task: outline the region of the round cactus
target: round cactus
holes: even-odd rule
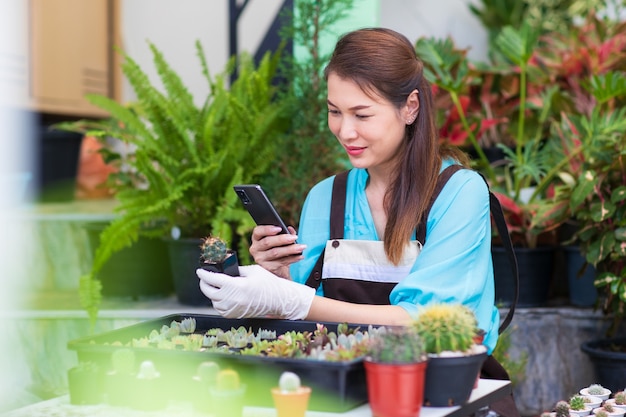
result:
[[[239,374],[235,371],[231,369],[225,369],[218,372],[216,380],[216,386],[219,391],[237,391],[240,387],[240,381]]]
[[[558,417],[569,417],[570,415],[570,405],[565,401],[561,400],[556,403],[555,410],[555,416]]]
[[[438,354],[444,351],[466,351],[473,345],[477,327],[477,321],[473,312],[466,306],[459,304],[431,304],[421,309],[418,316],[413,323],[424,342],[426,353]]]
[[[201,258],[202,262],[207,263],[216,263],[223,262],[226,257],[228,252],[226,243],[221,239],[217,237],[209,236],[202,241],[201,248]]]
[[[598,384],[591,384],[587,389],[588,394],[591,395],[602,395],[605,393],[605,389],[602,385]]]
[[[282,373],[279,379],[279,387],[282,392],[296,392],[301,386],[301,382],[299,377],[296,373],[286,371]]]
[[[159,377],[160,375],[155,366],[153,362],[149,360],[144,360],[146,361],[141,362],[139,370],[137,377],[139,379],[154,379]]]
[[[608,413],[612,413],[616,410],[615,409],[611,403],[605,402],[602,408]]]
[[[622,391],[620,391],[616,393],[614,397],[615,403],[617,405],[626,405],[626,392]]]
[[[596,410],[595,415],[597,417],[609,417],[609,414],[604,410],[602,409],[597,411]]]
[[[202,382],[208,384],[214,384],[216,381],[217,375],[219,371],[219,366],[216,362],[208,361],[204,361],[198,365],[197,372],[197,378]]]

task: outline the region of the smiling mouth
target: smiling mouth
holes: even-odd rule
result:
[[[358,147],[350,146],[352,147],[347,147],[345,148],[348,154],[351,155],[358,155],[362,153],[366,148],[364,147]]]

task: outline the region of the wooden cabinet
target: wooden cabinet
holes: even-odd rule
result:
[[[112,52],[112,6],[110,0],[31,0],[31,28],[30,32],[32,49],[31,64],[31,76],[32,96],[36,108],[41,112],[67,114],[90,115],[101,115],[102,111],[90,105],[84,97],[88,92],[112,96],[112,72],[110,63]]]
[[[15,18],[22,21],[17,38],[19,46],[9,55],[0,56],[0,67],[5,69],[5,76],[0,81],[9,90],[14,92],[12,102],[14,106],[52,115],[86,117],[97,117],[106,116],[105,112],[89,103],[84,97],[88,92],[114,97],[114,63],[116,59],[113,45],[116,39],[115,11],[119,0],[11,0]]]

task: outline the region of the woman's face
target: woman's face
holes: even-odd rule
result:
[[[328,77],[328,92],[327,96],[328,110],[328,124],[330,129],[347,152],[351,163],[354,167],[372,170],[387,169],[392,167],[394,159],[404,138],[407,119],[410,118],[410,109],[405,105],[400,110],[387,100],[377,95],[368,95],[352,80],[342,78],[331,72]]]

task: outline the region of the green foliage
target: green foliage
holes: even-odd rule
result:
[[[277,138],[277,151],[273,158],[274,166],[261,181],[274,202],[278,211],[288,225],[298,226],[301,207],[310,188],[319,181],[346,168],[347,162],[345,154],[327,125],[326,83],[323,77],[323,69],[330,57],[330,52],[324,51],[321,46],[322,37],[332,35],[332,27],[346,17],[355,0],[296,0],[293,13],[286,11],[281,17],[290,23],[282,27],[281,38],[286,42],[293,42],[307,53],[296,58],[287,54],[280,67],[281,75],[289,81],[285,97],[289,102],[289,116],[291,120],[290,134]]]
[[[512,385],[516,386],[524,380],[526,375],[526,367],[528,360],[528,352],[521,352],[518,358],[512,358],[510,354],[511,340],[511,335],[515,328],[509,327],[504,332],[499,335],[497,344],[491,355],[505,368],[510,377]]]
[[[424,346],[427,353],[438,354],[444,351],[461,352],[467,351],[474,343],[474,339],[477,329],[477,321],[473,312],[467,307],[461,304],[455,304],[444,303],[440,304],[431,304],[421,308],[418,313],[418,316],[414,320],[413,325],[424,342]]]
[[[85,120],[58,126],[64,129],[88,133],[104,140],[109,137],[117,138],[134,150],[122,159],[132,176],[111,178],[119,205],[115,208],[119,216],[103,231],[88,278],[80,281],[90,286],[80,294],[94,294],[92,282],[112,254],[134,243],[140,235],[165,237],[174,227],[181,232],[181,237],[200,237],[210,233],[231,241],[237,234],[241,246],[238,252],[247,254],[248,235],[254,224],[231,188],[238,183],[255,182],[273,163],[276,147],[288,126],[287,101],[279,99],[273,83],[280,57],[280,52],[266,54],[256,68],[250,56],[242,53],[238,60],[238,78],[228,87],[226,83],[227,76],[234,70],[234,57],[224,73],[213,78],[209,73],[204,51],[200,43],[195,43],[202,71],[210,88],[210,93],[200,108],[195,104],[192,95],[155,45],[149,44],[162,87],[152,82],[136,61],[126,55],[121,69],[137,95],[137,101],[131,105],[123,105],[103,96],[88,95],[89,101],[111,114],[110,120],[96,121]],[[85,297],[83,306],[88,310],[93,324],[96,318],[99,299]]]
[[[426,353],[424,343],[419,333],[415,327],[409,326],[408,327],[390,328],[383,332],[380,332],[370,338],[370,342],[368,354],[373,361],[383,363],[414,363],[426,360]]]

